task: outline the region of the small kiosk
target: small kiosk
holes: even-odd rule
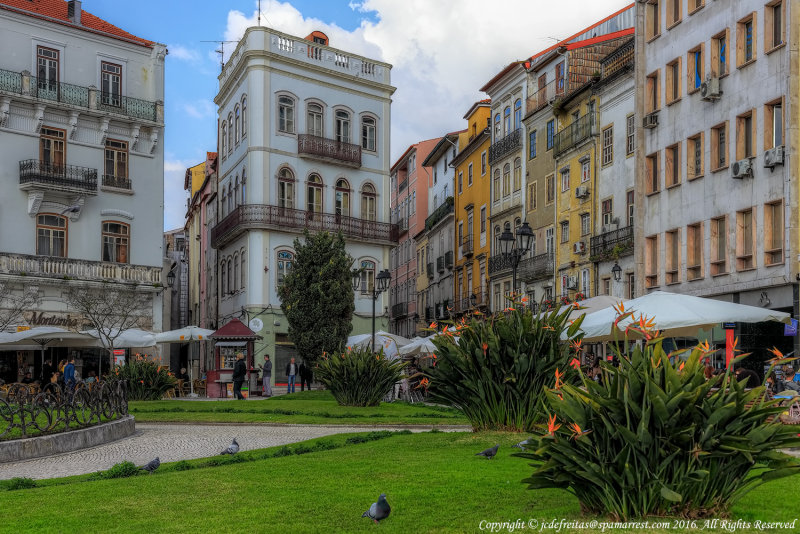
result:
[[[254,341],[262,338],[251,330],[238,319],[234,318],[208,337],[215,342],[214,359],[211,368],[207,370],[207,397],[212,398],[225,398],[232,396],[233,370],[236,354],[241,351],[245,356],[245,360],[248,371],[248,376],[245,383],[249,388],[250,396],[257,389],[258,379],[258,369],[254,368]]]

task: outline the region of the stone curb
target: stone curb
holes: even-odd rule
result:
[[[0,464],[25,460],[70,452],[103,444],[133,435],[135,431],[135,420],[133,416],[128,415],[119,419],[87,428],[47,435],[0,442]]]

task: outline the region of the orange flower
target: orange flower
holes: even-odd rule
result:
[[[434,320],[429,326],[430,329],[435,329],[437,328],[437,324]]]
[[[504,309],[505,312],[514,311],[515,311],[515,308],[511,307],[508,307]]]
[[[520,300],[520,302],[524,303],[528,302],[528,298],[527,296],[523,296]]]
[[[707,340],[703,343],[698,343],[697,348],[702,351],[701,352],[705,353],[710,351],[710,346]]]
[[[488,347],[488,343],[484,342],[482,345],[482,349],[483,349],[484,356],[486,356]]]
[[[767,361],[773,363],[774,363],[784,358],[783,354],[780,350],[775,347],[772,348],[767,350],[776,356],[775,357]]]
[[[578,359],[577,358],[573,358],[570,362],[569,365],[573,367],[574,369],[578,370],[580,367],[580,363]]]
[[[542,329],[546,330],[550,330],[555,331],[555,328],[551,326],[547,325],[546,325],[542,327],[544,328]]]
[[[548,423],[548,434],[550,435],[554,435],[554,434],[561,426],[561,424],[556,424],[556,416],[552,414],[549,418]]]
[[[613,306],[614,311],[619,315],[623,315],[625,312],[624,302],[620,302],[619,304]]]
[[[561,373],[559,369],[557,368],[555,372],[555,380],[556,378],[554,389],[558,390],[561,386],[561,379],[564,375],[564,373]]]
[[[590,430],[583,431],[577,423],[570,423],[569,427],[573,430],[573,434],[572,437],[577,440],[578,438],[583,436],[586,435],[592,431]]]
[[[571,347],[577,351],[578,352],[580,352],[582,348],[582,339],[577,341],[571,340],[570,343]]]
[[[415,388],[416,389],[423,388],[427,389],[429,384],[429,380],[425,377],[423,378],[422,378],[420,382]]]

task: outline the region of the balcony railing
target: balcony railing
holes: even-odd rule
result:
[[[517,129],[503,138],[493,143],[489,149],[489,164],[492,165],[498,160],[507,155],[522,148],[522,144],[521,129]]]
[[[401,235],[407,232],[409,227],[408,220],[408,218],[404,217],[399,219],[396,222],[398,229],[399,235]]]
[[[429,262],[426,266],[426,271],[427,275],[430,279],[434,277],[434,264],[433,262]]]
[[[527,282],[538,280],[552,276],[554,272],[554,265],[555,259],[553,253],[545,253],[523,259],[518,266],[518,275],[522,281]]]
[[[449,214],[453,212],[453,197],[447,197],[443,203],[435,209],[433,213],[426,218],[425,225],[426,230],[430,230],[432,228]]]
[[[453,251],[446,251],[444,257],[444,261],[446,269],[447,268],[452,269],[453,265],[453,258],[454,254]]]
[[[444,260],[444,256],[439,256],[436,261],[437,269],[438,273],[443,273],[445,270]]]
[[[367,241],[376,241],[396,243],[398,238],[397,225],[329,213],[318,213],[270,205],[249,204],[239,206],[219,222],[211,231],[211,243],[213,248],[218,248],[250,229],[269,229],[289,231],[301,231],[305,228],[314,231],[342,232],[347,237]]]
[[[589,112],[576,120],[571,124],[556,134],[554,141],[554,154],[557,158],[561,154],[574,147],[579,143],[593,135],[595,132],[594,123],[595,125],[595,116],[594,112]]]
[[[526,106],[526,113],[532,113],[538,111],[577,90],[593,79],[592,75],[586,74],[570,73],[569,75],[557,80],[553,80],[541,87],[536,87],[536,91],[531,94],[527,99]]]
[[[591,238],[590,245],[590,258],[593,262],[608,261],[633,254],[634,237],[633,236],[633,226],[627,226],[622,228],[616,229]]]
[[[4,253],[0,253],[0,274],[15,275],[23,275],[29,277],[41,277],[63,279],[75,279],[79,281],[102,281],[107,280],[116,282],[157,284],[161,284],[161,267],[124,264],[82,260],[66,258]]]
[[[308,134],[298,134],[298,153],[301,157],[306,156],[337,163],[356,168],[361,167],[361,146],[359,145],[335,140]]]
[[[462,238],[461,245],[461,252],[463,257],[468,257],[473,255],[473,239],[470,235],[470,237],[466,237]]]
[[[102,185],[106,187],[114,187],[114,188],[130,190],[132,189],[131,181],[129,177],[110,175],[104,174],[102,178]]]
[[[490,256],[489,260],[488,273],[491,275],[511,268],[511,263],[509,258],[501,254]]]
[[[403,302],[401,303],[397,303],[392,305],[391,312],[392,317],[397,318],[406,316],[408,313],[408,302]]]
[[[20,161],[20,185],[22,189],[29,189],[38,186],[60,190],[75,191],[90,194],[97,194],[97,169],[93,169],[70,165],[55,165],[37,160],[32,159]]]
[[[454,304],[454,311],[458,313],[462,313],[473,308],[488,307],[489,301],[488,293],[487,289],[482,291],[477,291],[473,293],[469,296],[456,300]],[[473,307],[471,296],[472,294],[475,294],[475,302]]]
[[[158,122],[163,121],[163,104],[159,102],[152,102],[112,93],[104,93],[92,87],[85,87],[52,80],[39,79],[35,76],[31,76],[27,71],[21,73],[0,69],[0,92],[8,92],[32,97],[41,100],[61,103],[87,109],[108,111],[135,118]]]

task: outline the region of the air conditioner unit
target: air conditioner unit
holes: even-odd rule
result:
[[[709,101],[713,101],[717,100],[721,97],[722,93],[720,89],[720,82],[718,77],[711,75],[706,77],[705,82],[701,84],[700,93],[703,100]]]
[[[573,244],[573,252],[576,254],[584,254],[585,252],[585,244],[582,240]]]
[[[658,126],[658,112],[656,111],[645,115],[643,122],[643,127],[649,129],[654,128]]]
[[[750,159],[744,159],[734,162],[732,166],[732,177],[738,179],[752,176],[752,167]]]
[[[575,193],[576,198],[584,198],[588,196],[589,195],[589,191],[588,187],[585,186],[581,186],[576,188]]]
[[[783,165],[784,163],[784,146],[778,146],[776,147],[765,151],[764,156],[764,167],[772,169],[778,164]]]
[[[566,284],[567,289],[572,290],[573,290],[577,289],[578,284],[578,280],[576,276],[569,276],[567,279],[567,286]]]

